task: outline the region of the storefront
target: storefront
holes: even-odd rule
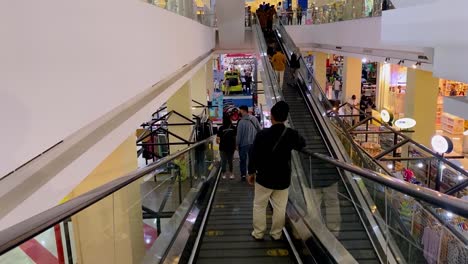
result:
[[[253,54],[243,53],[237,53],[233,54],[221,54],[216,57],[213,65],[214,85],[215,91],[212,96],[211,101],[210,118],[216,123],[220,123],[222,119],[223,114],[228,114],[232,117],[233,121],[237,121],[239,117],[238,107],[245,105],[249,107],[252,113],[256,111],[255,107],[257,104],[256,86],[257,72],[257,60]]]
[[[362,68],[362,78],[361,97],[362,99],[362,96],[366,96],[370,102],[375,106],[376,100],[377,79],[377,75],[378,63],[376,62],[371,62],[366,59],[363,59]]]
[[[404,117],[404,106],[406,90],[407,74],[407,67],[402,66],[393,64],[388,64],[386,63],[381,65],[380,70],[379,83],[377,84],[378,88],[378,97],[376,101],[376,105],[378,109],[386,109],[392,113],[396,119]]]

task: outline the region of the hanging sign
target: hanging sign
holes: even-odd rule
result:
[[[393,114],[388,111],[389,110],[383,109],[380,113],[382,121],[386,123],[388,123],[392,121],[393,119]]]
[[[451,153],[453,150],[453,143],[451,139],[446,136],[438,135],[436,135],[432,137],[431,144],[433,148],[434,151],[441,154],[447,153]]]
[[[399,128],[402,129],[408,129],[414,127],[416,125],[416,121],[414,119],[410,118],[402,118],[397,120],[396,120],[394,125]]]

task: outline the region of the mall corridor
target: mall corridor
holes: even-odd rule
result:
[[[247,263],[359,263],[366,264],[431,263],[468,264],[468,78],[465,74],[468,40],[463,24],[468,22],[463,10],[468,10],[468,1],[455,0],[450,4],[440,0],[402,1],[398,0],[262,1],[227,0],[107,1],[61,1],[45,0],[37,2],[11,1],[0,4],[1,59],[0,68],[0,118],[2,122],[0,152],[0,264]],[[289,166],[290,174],[284,227],[278,241],[266,234],[263,240],[252,237],[255,189],[261,186],[270,191],[283,188],[262,186],[262,179],[285,179],[285,171],[276,170],[283,160]],[[256,166],[256,187],[241,179],[239,162],[254,139],[281,142],[289,128],[299,132],[307,147],[292,151],[288,162],[277,153],[261,156],[273,172],[265,174]],[[274,105],[289,106],[283,135],[266,134],[277,123]],[[223,176],[223,161],[230,155],[225,146],[226,134],[231,141],[228,149],[234,151],[234,178]],[[267,233],[278,204],[270,197],[266,211]],[[457,37],[447,35],[456,25],[460,28]],[[242,139],[235,137],[248,132],[249,136]]]

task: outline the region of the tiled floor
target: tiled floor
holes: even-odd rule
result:
[[[20,246],[1,256],[0,257],[0,264],[16,264],[21,263],[30,264],[54,264],[59,263],[57,256],[57,248],[56,246],[54,229],[52,228],[43,233],[28,241]]]

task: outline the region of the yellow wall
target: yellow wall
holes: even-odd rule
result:
[[[323,90],[327,89],[326,88],[327,81],[326,76],[326,63],[328,56],[326,53],[318,52],[313,52],[314,58],[314,74],[317,81]]]
[[[72,217],[74,241],[75,240],[78,263],[141,263],[145,250],[143,236],[143,227],[139,181],[134,183],[95,204]],[[137,169],[137,162],[135,142],[136,138],[133,134],[119,146],[86,177],[72,192],[69,196],[72,198],[87,192],[110,181]]]
[[[205,105],[207,105],[207,89],[206,85],[207,83],[206,79],[207,79],[206,67],[204,66],[192,77],[191,82],[191,91],[192,99]],[[191,110],[193,114],[198,115],[203,111],[203,108],[195,108]],[[193,104],[194,106],[199,104],[193,103]]]
[[[407,77],[407,86],[405,98],[405,117],[407,117],[415,119],[417,123],[414,129],[413,139],[418,142],[427,146],[430,146],[430,141],[435,132],[436,126],[436,117],[438,90],[439,80],[433,76],[431,72],[408,68]]]
[[[168,112],[173,110],[190,119],[192,118],[192,95],[190,81],[182,86],[175,94],[171,96],[167,102],[167,108]],[[186,140],[190,139],[191,132],[192,130],[192,126],[185,125],[183,126],[169,126],[169,131],[179,136]],[[168,120],[169,123],[188,123],[188,121],[174,114]],[[170,145],[170,152],[173,153],[178,151],[187,147],[187,145]],[[173,136],[169,135],[169,142],[182,142],[182,141]]]
[[[362,60],[358,58],[349,57],[345,57],[344,61],[343,78],[343,90],[341,99],[345,102],[349,100],[352,95],[356,95],[359,101],[361,92]]]

